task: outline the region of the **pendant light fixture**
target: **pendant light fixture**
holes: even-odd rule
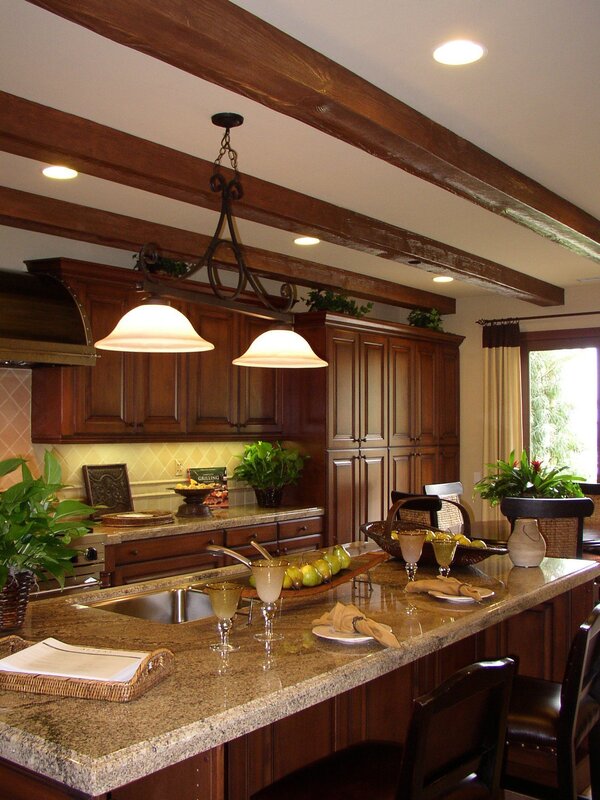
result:
[[[237,164],[237,152],[231,147],[230,130],[243,124],[243,116],[233,113],[220,113],[212,116],[212,123],[224,129],[220,149],[214,164],[215,170],[210,179],[211,190],[221,194],[221,209],[216,229],[204,255],[196,262],[185,264],[182,274],[164,280],[155,272],[161,260],[156,244],[146,244],[141,248],[136,267],[144,276],[139,289],[149,294],[149,299],[124,315],[110,335],[94,344],[100,349],[139,352],[199,352],[213,349],[214,345],[201,338],[183,314],[170,306],[166,298],[175,297],[234,308],[239,312],[272,319],[279,322],[279,326],[260,335],[243,355],[233,361],[235,365],[252,367],[311,368],[328,366],[313,351],[306,340],[292,330],[293,316],[290,311],[296,300],[296,288],[286,281],[280,288],[280,301],[273,302],[258,277],[248,270],[233,222],[231,202],[244,196]],[[212,294],[202,298],[178,284],[179,280],[192,277],[205,266]],[[234,303],[248,287],[263,306],[255,309]],[[220,268],[237,273],[236,286],[229,286],[220,279]],[[226,155],[234,175],[228,182],[221,170],[222,160]],[[217,255],[222,248],[234,255],[225,262],[218,262]],[[226,224],[229,238],[222,236]],[[289,328],[282,329],[281,322],[288,323]]]

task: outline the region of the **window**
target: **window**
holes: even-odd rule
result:
[[[521,333],[524,438],[531,456],[557,466],[568,466],[572,472],[581,476],[588,482],[597,482],[599,478],[599,389],[600,329],[581,329]]]

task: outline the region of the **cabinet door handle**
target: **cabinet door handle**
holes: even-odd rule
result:
[[[137,549],[133,549],[129,551],[130,555],[134,555],[135,556],[139,554],[139,550]]]

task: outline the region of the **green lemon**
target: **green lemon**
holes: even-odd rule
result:
[[[293,581],[291,576],[289,573],[289,569],[286,569],[284,576],[282,587],[284,589],[288,589],[292,588],[293,584]]]
[[[487,548],[487,544],[483,540],[477,539],[471,541],[471,546],[474,547],[483,548]]]
[[[287,572],[290,576],[292,581],[292,588],[296,589],[300,589],[303,584],[303,574],[301,570],[298,566],[292,565],[287,568]]]
[[[250,586],[251,586],[255,588],[256,586],[256,581],[254,575],[250,575],[248,579]]]

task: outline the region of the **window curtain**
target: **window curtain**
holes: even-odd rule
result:
[[[483,324],[482,341],[484,352],[484,366],[483,453],[484,475],[487,471],[487,465],[501,459],[506,460],[513,449],[519,455],[523,448],[522,396],[519,323],[515,321],[496,321]],[[483,501],[483,520],[501,520],[502,516],[498,507],[492,508],[488,501]]]

